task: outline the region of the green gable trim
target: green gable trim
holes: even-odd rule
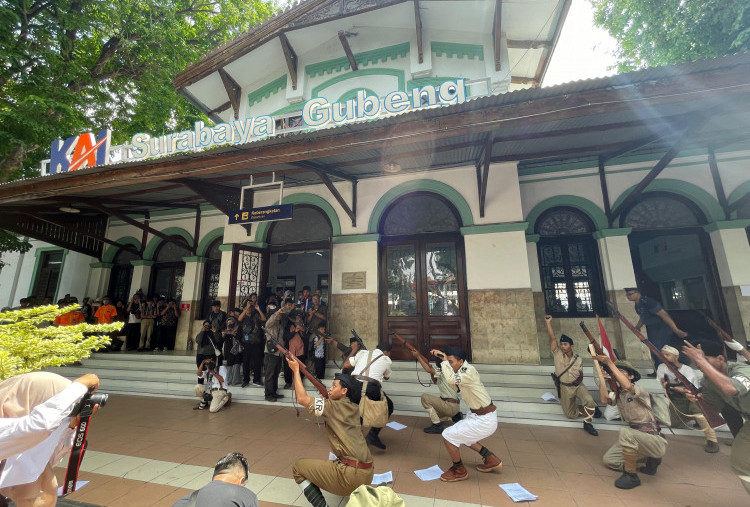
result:
[[[539,234],[527,234],[526,237],[526,242],[529,243],[538,243],[541,237]]]
[[[472,212],[470,207],[463,196],[456,190],[452,187],[442,182],[428,179],[419,179],[402,183],[392,188],[383,194],[376,204],[370,217],[368,228],[368,233],[379,233],[378,229],[382,215],[390,204],[397,198],[410,193],[419,192],[431,192],[445,197],[457,210],[460,216],[462,227],[474,225]]]
[[[130,262],[132,266],[142,266],[149,267],[154,265],[156,261],[148,260],[134,260]]]
[[[120,250],[120,248],[112,245],[107,248],[107,249],[102,256],[101,261],[107,263],[112,263],[115,257]],[[133,246],[140,252],[141,246],[140,241],[133,237],[125,236],[126,237],[117,238],[113,240],[121,244],[126,245],[125,244]]]
[[[115,265],[111,263],[99,262],[95,262],[97,263],[91,263],[90,262],[89,267],[93,269],[98,268],[111,268]]]
[[[469,58],[467,59],[477,59],[480,61],[484,61],[484,49],[482,45],[464,44],[458,43],[433,41],[431,44],[431,50],[437,57],[444,56],[449,58],[456,57],[459,59]]]
[[[721,230],[740,229],[744,229],[750,226],[750,219],[735,219],[737,220],[721,221],[714,222],[704,226],[704,230],[709,233]]]
[[[363,234],[353,235],[337,236],[332,238],[332,242],[335,244],[346,244],[351,243],[372,242],[376,242],[380,240],[380,234],[374,233],[376,234]]]
[[[351,79],[357,79],[363,76],[372,75],[388,75],[396,77],[398,82],[397,88],[403,91],[405,83],[405,75],[404,70],[383,68],[372,68],[370,69],[363,69],[339,75],[328,80],[313,88],[312,93],[313,98],[318,97],[321,91],[339,82]]]
[[[233,249],[233,244],[229,243],[231,244],[223,244],[218,247],[221,252],[231,252]]]
[[[551,197],[540,202],[530,211],[526,218],[528,225],[527,234],[533,234],[536,222],[541,215],[549,209],[562,206],[574,208],[579,210],[586,214],[592,221],[598,230],[609,228],[606,216],[601,208],[587,199],[578,196],[568,195],[560,195]]]
[[[611,237],[616,237],[627,236],[632,232],[632,228],[613,228],[611,229],[604,229],[596,231],[593,234],[594,239],[601,239]]]
[[[64,270],[65,262],[69,250],[58,247],[40,247],[35,250],[35,264],[30,285],[28,290],[27,297],[30,297],[33,293],[34,288],[36,283],[40,268],[40,262],[42,261],[43,255],[46,252],[62,251],[62,258],[55,293],[53,297],[53,303],[57,301],[60,288],[60,282]]]
[[[248,107],[266,98],[269,98],[272,94],[276,93],[280,90],[286,88],[287,84],[287,75],[285,74],[278,78],[248,94]]]
[[[187,263],[190,262],[200,263],[204,263],[208,260],[206,257],[198,256],[191,256],[189,257],[184,257],[182,258],[183,262]]]
[[[283,204],[308,204],[318,208],[327,215],[332,227],[332,235],[337,236],[341,234],[340,222],[336,212],[329,202],[317,195],[306,193],[296,193],[283,197]],[[267,235],[272,222],[259,222],[255,231],[255,237],[256,243],[260,242],[267,243]],[[279,204],[277,201],[273,204]]]
[[[290,104],[278,110],[271,113],[271,116],[278,116],[294,112],[301,112],[304,106],[304,102],[300,102],[296,103]]]
[[[409,53],[410,49],[410,43],[407,42],[399,44],[354,54],[355,61],[359,67],[365,67],[373,64],[382,63],[386,63],[389,59],[393,60],[406,57]],[[311,78],[318,76],[351,69],[348,58],[342,57],[308,65],[304,68],[306,73]]]
[[[729,204],[732,204],[740,199],[749,193],[750,193],[750,181],[746,181],[733,190],[730,194],[727,199]],[[737,218],[737,212],[736,210],[732,212],[732,217]]]
[[[460,228],[461,234],[465,236],[467,235],[480,234],[499,233],[512,232],[525,231],[529,225],[525,222],[510,222],[508,223],[494,224],[469,226]]]
[[[186,240],[188,246],[192,246],[194,243],[192,236],[184,229],[176,227],[169,227],[159,231],[163,234],[170,236],[179,236]],[[143,260],[153,260],[153,257],[157,249],[165,240],[159,237],[153,237],[149,242],[143,254]]]
[[[429,86],[438,87],[447,81],[455,81],[461,78],[449,77],[427,77],[425,78],[413,79],[408,81],[406,85],[406,89],[407,93],[414,88],[421,88],[425,86]]]
[[[664,178],[663,179],[657,178],[645,189],[642,195],[657,191],[672,193],[685,197],[697,205],[701,210],[708,223],[724,220],[725,216],[723,210],[714,197],[706,191],[696,185],[680,180]],[[633,185],[621,194],[612,205],[613,210],[635,189],[636,185]]]
[[[219,227],[214,229],[208,233],[200,241],[196,253],[199,256],[206,256],[208,252],[207,251],[210,245],[218,238],[223,237],[224,233],[224,227]]]

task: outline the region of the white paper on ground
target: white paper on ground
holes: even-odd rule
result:
[[[338,459],[336,455],[334,453],[330,452],[329,453],[328,459],[332,461],[336,461]]]
[[[421,481],[429,481],[437,479],[441,476],[443,472],[437,464],[429,468],[420,470],[413,471]]]
[[[740,287],[741,291],[741,295],[744,297],[750,297],[750,285],[741,285]]]
[[[80,490],[82,487],[86,485],[90,481],[77,481],[76,486],[76,491]],[[57,496],[61,497],[63,493],[63,487],[65,486],[60,486],[58,487]]]
[[[401,430],[407,427],[404,425],[395,421],[390,421],[392,422],[387,423],[386,427],[387,426],[395,430]]]
[[[546,392],[540,397],[544,400],[550,402],[557,402],[559,401],[555,395],[550,392]]]
[[[510,483],[506,484],[499,484],[499,486],[514,502],[527,501],[532,501],[537,499],[538,497],[532,494],[518,483]]]
[[[392,471],[390,471],[380,474],[374,474],[373,479],[371,485],[378,485],[384,483],[389,483],[393,482],[393,478]]]

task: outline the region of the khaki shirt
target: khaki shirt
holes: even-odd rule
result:
[[[373,462],[372,456],[363,436],[360,422],[359,407],[347,398],[335,400],[320,398],[313,398],[307,408],[310,414],[326,419],[326,431],[332,451],[339,458],[345,458],[365,463]]]
[[[582,370],[582,358],[573,354],[569,360],[558,346],[553,352],[555,372],[558,377],[570,364],[574,357],[575,359],[573,365],[559,380],[566,383],[571,383],[577,380]]]
[[[487,406],[491,404],[491,399],[481,381],[480,376],[474,366],[465,361],[458,372],[454,372],[448,361],[442,361],[441,366],[441,371],[446,383],[453,388],[459,389],[464,400],[470,408],[476,410]]]
[[[650,408],[651,405],[648,391],[640,386],[633,384],[635,388],[635,392],[631,392],[622,388],[616,403],[623,420],[628,423],[638,424],[655,422],[656,420]]]
[[[724,403],[739,411],[746,417],[750,417],[750,365],[744,364],[729,364],[727,373],[738,392],[737,394],[731,396],[724,394],[705,374],[703,378],[703,395],[704,399],[715,407],[721,409]]]
[[[440,398],[457,399],[458,397],[457,393],[458,389],[455,385],[451,385],[446,379],[445,375],[443,375],[441,370],[436,372],[436,384],[440,393]]]

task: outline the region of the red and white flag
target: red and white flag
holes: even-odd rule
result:
[[[616,361],[616,357],[614,355],[612,351],[612,347],[606,332],[602,323],[599,316],[597,314],[597,319],[599,327],[600,339],[601,345],[603,349],[609,356],[612,361]]]

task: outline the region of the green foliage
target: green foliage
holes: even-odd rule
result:
[[[750,1],[706,0],[702,1],[688,0],[590,0],[595,10],[595,24],[604,28],[617,40],[619,46],[618,59],[618,71],[624,72],[640,68],[693,61],[704,58],[711,58],[750,50]]]
[[[32,246],[29,242],[22,239],[17,235],[0,229],[0,253],[5,252],[15,252],[15,251],[24,253],[28,251]],[[5,264],[0,256],[0,270]]]
[[[91,352],[107,345],[110,339],[107,333],[120,329],[124,325],[120,322],[109,324],[80,324],[72,326],[56,326],[51,324],[57,316],[79,308],[78,304],[60,309],[55,304],[28,309],[18,310],[0,313],[0,381],[15,375],[50,367],[66,365],[90,356]]]

